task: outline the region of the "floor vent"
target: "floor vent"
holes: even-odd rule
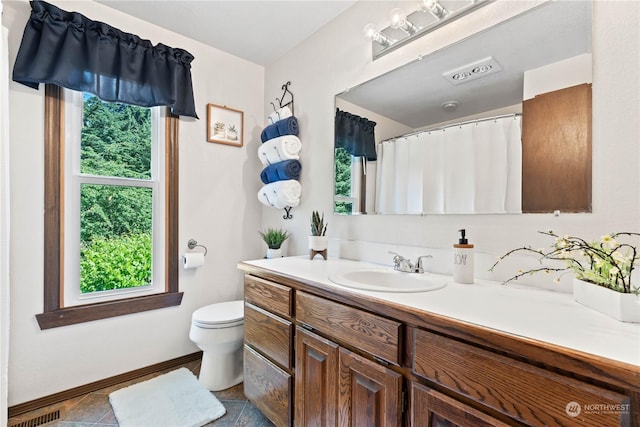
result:
[[[8,427],[31,427],[42,426],[49,423],[60,419],[60,410],[56,410],[27,420],[21,421],[15,424],[12,424]]]

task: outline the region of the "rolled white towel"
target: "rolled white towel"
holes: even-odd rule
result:
[[[293,115],[289,107],[285,106],[285,107],[279,109],[270,114],[268,118],[268,124],[273,124],[279,120],[281,120],[292,116]]]
[[[295,207],[299,205],[301,192],[301,184],[296,180],[285,180],[283,181],[277,181],[263,186],[259,191],[257,195],[259,201],[265,205],[275,207],[281,209],[287,206]]]
[[[294,159],[298,160],[300,158],[298,154],[301,149],[301,141],[296,135],[284,135],[264,142],[258,149],[258,156],[262,164],[265,166],[282,161],[287,160]]]

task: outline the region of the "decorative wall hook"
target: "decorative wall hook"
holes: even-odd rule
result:
[[[289,107],[292,115],[295,115],[294,108],[294,98],[292,93],[288,88],[291,83],[292,82],[288,81],[284,84],[283,84],[281,88],[283,91],[281,98],[277,98],[275,99],[279,102],[280,108]],[[286,102],[285,103],[285,98],[288,93],[291,99]]]
[[[291,206],[287,206],[283,209],[285,210],[285,215],[283,215],[283,219],[292,219],[293,217],[290,212],[292,208]]]

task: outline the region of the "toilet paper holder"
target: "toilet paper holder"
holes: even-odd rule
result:
[[[206,257],[208,251],[206,247],[206,246],[199,244],[198,243],[195,239],[190,239],[187,244],[187,245],[189,249],[193,249],[197,247],[200,247],[204,249],[204,254]]]

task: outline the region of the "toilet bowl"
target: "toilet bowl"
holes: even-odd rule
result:
[[[189,337],[203,352],[199,378],[200,383],[212,391],[224,390],[243,381],[243,366],[244,304],[242,300],[212,304],[202,307],[193,312]]]

